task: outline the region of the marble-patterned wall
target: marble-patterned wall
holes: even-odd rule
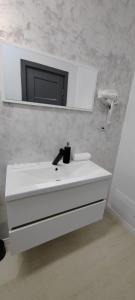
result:
[[[91,151],[93,160],[111,171],[114,166],[125,111],[135,64],[135,0],[129,0],[55,0],[0,0],[0,38],[7,41],[31,48],[37,49],[69,59],[83,62],[94,65],[99,71],[97,88],[114,88],[119,92],[120,105],[114,112],[111,125],[106,132],[101,132],[99,128],[106,115],[99,106],[98,101],[95,101],[94,109],[94,113],[59,110],[57,109],[27,107],[0,103],[0,197],[1,201],[0,210],[1,236],[5,236],[7,231],[6,220],[6,213],[3,200],[4,196],[6,164],[11,163],[18,163],[34,161],[41,161],[52,159],[60,146],[64,145],[67,140],[71,141],[72,148],[77,151]]]

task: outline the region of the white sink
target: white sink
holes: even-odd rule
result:
[[[36,163],[15,165],[10,165],[7,167],[6,188],[6,200],[9,201],[13,199],[16,199],[29,196],[35,194],[43,193],[56,190],[62,189],[65,187],[70,187],[78,185],[82,185],[91,182],[101,180],[111,177],[111,173],[102,168],[91,161],[82,161],[80,162],[72,162],[68,164],[59,163],[58,166],[54,166],[51,162]]]

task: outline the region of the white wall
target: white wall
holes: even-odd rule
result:
[[[109,205],[126,221],[135,229],[135,74],[134,76],[129,97],[129,101],[126,114],[120,143],[118,153],[115,170],[114,173],[109,200]]]

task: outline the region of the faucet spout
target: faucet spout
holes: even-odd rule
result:
[[[55,159],[54,159],[52,163],[53,165],[57,165],[60,160],[61,160],[64,155],[64,149],[61,148],[58,154]]]

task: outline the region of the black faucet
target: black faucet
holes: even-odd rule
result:
[[[54,159],[52,163],[53,165],[57,165],[60,160],[61,160],[64,155],[65,152],[64,149],[61,148],[59,151],[59,152],[55,159]]]

